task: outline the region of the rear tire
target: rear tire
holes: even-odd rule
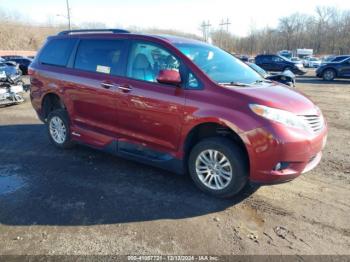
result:
[[[48,115],[46,126],[47,124],[47,129],[50,140],[55,146],[61,148],[66,149],[70,148],[75,145],[74,144],[71,139],[70,134],[70,123],[68,114],[66,110],[62,109],[57,109],[53,111]]]
[[[245,153],[241,148],[232,141],[226,138],[218,137],[204,139],[194,146],[190,154],[188,163],[189,171],[191,177],[197,186],[203,191],[217,197],[227,198],[238,194],[246,184],[248,180],[248,162],[246,158]]]

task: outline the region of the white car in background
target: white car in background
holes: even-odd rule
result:
[[[303,60],[302,60],[298,57],[293,57],[289,59],[294,62],[299,64],[303,64]]]
[[[304,59],[304,67],[311,68],[316,68],[320,66],[322,62],[319,58],[313,57],[308,57]]]

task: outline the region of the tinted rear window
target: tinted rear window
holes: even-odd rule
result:
[[[102,73],[107,74],[120,75],[121,71],[120,63],[123,54],[124,40],[81,40],[77,51],[74,68],[87,71]]]
[[[269,56],[259,56],[256,58],[256,62],[257,61],[260,63],[267,63],[271,62],[272,59],[271,58],[273,57]]]
[[[39,58],[39,62],[44,64],[60,66],[66,66],[73,48],[76,41],[75,39],[53,39],[48,42],[41,53]]]

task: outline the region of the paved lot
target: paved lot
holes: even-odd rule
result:
[[[125,160],[81,146],[65,151],[54,148],[49,142],[44,125],[38,121],[29,102],[15,106],[0,108],[0,254],[205,254],[350,254],[350,109],[350,80],[326,83],[316,79],[310,74],[298,79],[297,88],[312,98],[322,109],[329,123],[329,136],[322,163],[313,171],[289,183],[256,189],[248,188],[241,197],[225,200],[209,197],[197,190],[188,177],[175,175],[168,172]]]

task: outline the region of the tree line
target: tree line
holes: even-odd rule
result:
[[[298,48],[306,48],[313,49],[315,54],[323,55],[326,54],[350,54],[350,10],[345,10],[341,11],[333,7],[316,7],[314,15],[309,15],[297,13],[279,19],[278,27],[274,28],[267,27],[263,29],[258,30],[252,27],[249,33],[246,37],[237,37],[232,34],[218,30],[214,30],[211,34],[213,43],[221,47],[230,52],[253,55],[261,53],[275,53],[281,50],[294,50]]]
[[[278,27],[274,28],[268,27],[261,29],[251,28],[249,34],[244,37],[239,37],[229,32],[221,30],[212,30],[210,34],[213,44],[217,45],[222,48],[232,53],[255,55],[261,53],[274,53],[280,50],[294,50],[298,48],[312,48],[316,54],[350,54],[350,10],[339,10],[333,7],[317,7],[314,15],[309,15],[297,13],[279,19]],[[66,29],[66,25],[53,25],[49,23],[45,25],[35,25],[22,20],[20,15],[10,14],[0,10],[0,49],[5,50],[38,50],[48,36]],[[202,39],[199,36],[174,30],[164,30],[155,28],[145,29],[133,27],[129,30],[136,32],[157,33],[183,36],[198,39]],[[77,25],[73,25],[74,28],[106,28],[105,24],[97,22],[93,22]]]
[[[48,36],[57,34],[59,32],[67,29],[67,24],[54,24],[49,21],[44,24],[35,24],[30,21],[25,21],[20,13],[16,13],[6,12],[0,9],[0,50],[10,50],[37,51],[43,44]],[[152,28],[147,28],[132,27],[128,28],[129,31],[138,33],[139,32],[154,34],[165,34],[181,36],[201,40],[199,36],[171,29],[167,30]],[[104,23],[91,21],[93,22],[89,22],[78,24],[73,24],[72,29],[102,29],[107,27]]]

